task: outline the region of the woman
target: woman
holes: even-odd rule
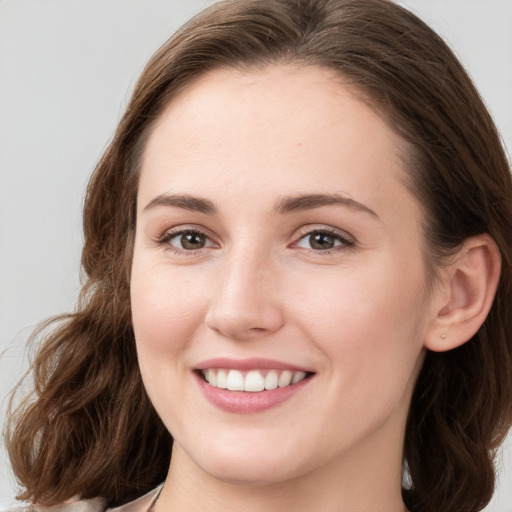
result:
[[[36,396],[12,412],[8,444],[14,471],[26,489],[20,498],[48,506],[78,499],[105,498],[97,507],[124,505],[126,510],[221,510],[420,511],[479,511],[492,497],[494,478],[493,456],[512,423],[512,342],[511,323],[512,185],[506,157],[490,117],[466,73],[445,44],[416,17],[387,0],[242,0],[217,3],[186,25],[155,54],[142,74],[127,110],[90,183],[84,210],[85,245],[81,262],[88,277],[77,312],[52,325],[34,366]]]

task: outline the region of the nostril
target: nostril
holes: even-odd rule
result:
[[[210,318],[206,323],[208,327],[220,335],[228,339],[244,341],[259,337],[275,331],[274,327],[270,325],[268,327],[252,326],[256,323],[246,321],[242,318],[236,318],[230,317],[228,318]]]

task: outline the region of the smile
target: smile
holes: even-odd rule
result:
[[[255,358],[244,360],[235,360],[227,358],[218,358],[200,363],[192,373],[199,388],[204,397],[214,406],[226,412],[240,414],[257,413],[273,408],[297,395],[301,395],[304,388],[309,387],[316,374],[307,368],[298,367],[279,361],[261,358]]]
[[[234,369],[211,368],[200,371],[205,380],[210,386],[231,391],[241,391],[254,393],[279,388],[284,388],[302,381],[309,375],[304,371],[296,371],[272,369],[256,369],[248,371],[242,371]]]

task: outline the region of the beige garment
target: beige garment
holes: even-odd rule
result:
[[[159,495],[161,489],[163,484],[153,490],[137,499],[125,504],[118,507],[112,508],[107,508],[105,512],[147,512],[151,509]]]
[[[144,495],[130,502],[115,508],[106,508],[106,503],[104,499],[98,498],[87,500],[83,500],[47,507],[28,505],[10,508],[2,512],[147,512],[151,508],[159,494],[162,485],[155,489]]]
[[[1,512],[103,512],[105,509],[105,501],[100,498],[94,498],[96,499],[83,500],[47,507],[35,505],[23,505],[7,509]]]

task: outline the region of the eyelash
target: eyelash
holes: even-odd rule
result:
[[[182,237],[186,235],[198,235],[206,240],[211,240],[211,238],[205,233],[202,230],[194,228],[187,228],[181,229],[173,230],[165,232],[162,236],[158,238],[157,242],[159,246],[165,246],[166,250],[170,250],[175,253],[179,255],[185,254],[188,255],[193,255],[200,251],[203,247],[196,249],[187,249],[176,247],[170,244],[171,240],[178,237]]]
[[[309,228],[303,232],[299,238],[291,245],[296,246],[300,242],[314,235],[323,235],[331,237],[336,241],[340,242],[339,245],[335,245],[333,248],[327,249],[304,248],[309,251],[316,255],[322,255],[324,256],[329,255],[333,252],[345,249],[354,246],[354,241],[350,240],[347,236],[342,234],[337,230],[325,228]]]
[[[301,248],[311,253],[324,256],[332,254],[332,252],[342,250],[354,246],[355,242],[333,229],[323,228],[311,228],[303,231],[298,239],[291,244],[292,247],[297,247],[300,242],[314,235],[325,235],[333,238],[339,244],[329,249]],[[197,249],[187,249],[176,247],[170,244],[171,240],[178,237],[182,237],[186,235],[198,235],[206,240],[211,242],[211,238],[200,229],[192,228],[187,228],[183,229],[179,229],[166,232],[156,240],[159,246],[166,246],[166,249],[171,251],[176,254],[181,255],[194,255],[203,249],[214,246],[214,243]]]

